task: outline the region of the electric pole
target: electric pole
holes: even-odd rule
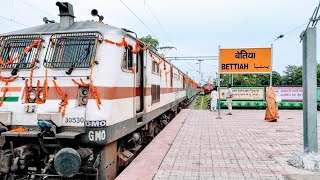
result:
[[[199,68],[200,80],[201,84],[203,80],[203,76],[201,70],[201,62],[204,60],[198,60],[199,62]]]

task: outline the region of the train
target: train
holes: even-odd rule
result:
[[[215,84],[211,83],[207,83],[203,85],[203,90],[204,94],[208,94],[212,92],[215,87]]]
[[[65,2],[57,2],[61,22],[56,22],[43,18],[44,24],[37,26],[6,33],[0,35],[0,167],[0,179],[62,179],[66,178],[81,179],[114,179],[121,170],[130,163],[146,144],[160,132],[181,109],[186,107],[197,97],[199,84],[189,77],[178,68],[169,62],[151,46],[139,40],[133,31],[123,28],[114,27],[103,23],[103,16],[98,14],[98,10],[92,10],[91,15],[100,20],[94,21],[80,21],[76,23],[72,4]]]

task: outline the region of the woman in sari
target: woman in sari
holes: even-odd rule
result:
[[[276,122],[279,117],[278,109],[277,105],[276,94],[273,88],[270,86],[267,92],[266,99],[266,109],[265,120],[269,121],[270,122]]]

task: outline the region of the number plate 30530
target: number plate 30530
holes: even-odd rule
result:
[[[83,117],[65,117],[63,120],[63,124],[67,126],[84,126],[85,118]]]

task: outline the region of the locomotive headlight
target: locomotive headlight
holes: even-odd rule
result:
[[[81,104],[87,104],[88,102],[88,97],[82,97],[81,102]]]
[[[84,96],[88,96],[88,92],[89,92],[87,88],[82,88],[81,91],[81,95]]]
[[[39,99],[41,99],[42,101],[43,97],[43,90],[40,90],[39,95]]]
[[[79,90],[78,97],[78,101],[80,106],[84,106],[87,105],[88,101],[89,89],[89,87],[80,87]]]
[[[34,102],[36,98],[36,92],[33,88],[30,92],[29,90],[29,102]]]

